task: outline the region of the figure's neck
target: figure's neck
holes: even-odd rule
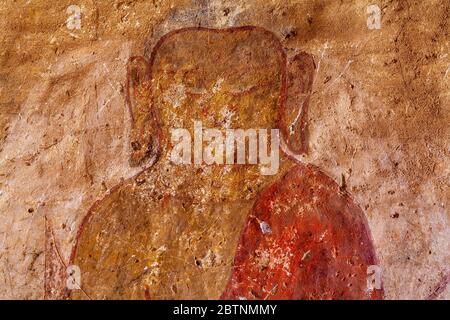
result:
[[[222,200],[228,200],[232,201],[242,199],[249,199],[255,197],[262,189],[275,181],[296,164],[284,156],[281,161],[278,172],[273,175],[262,175],[258,165],[241,165],[237,164],[231,165],[178,165],[173,163],[166,158],[162,157],[154,166],[146,170],[135,178],[141,182],[143,188],[150,190],[154,190],[175,196],[181,196],[192,197],[197,202],[204,202]]]

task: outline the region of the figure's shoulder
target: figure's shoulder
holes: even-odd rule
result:
[[[136,175],[135,177],[124,179],[108,190],[93,203],[84,217],[81,223],[81,229],[83,229],[84,225],[104,221],[111,221],[115,218],[119,218],[119,216],[130,217],[132,213],[139,210],[141,199],[139,196],[139,183],[136,182]]]
[[[305,164],[299,163],[290,169],[290,170],[277,182],[286,187],[291,186],[296,187],[298,183],[302,184],[303,188],[308,187],[316,187],[320,189],[329,192],[336,192],[340,191],[338,183],[317,166],[310,164]]]
[[[350,225],[356,223],[361,226],[366,223],[366,219],[362,210],[347,192],[341,188],[337,182],[317,167],[313,165],[298,164],[292,168],[278,180],[263,190],[255,203],[255,211],[261,219],[277,220],[281,218],[285,219],[289,217],[297,220],[310,219],[314,217],[338,226],[343,223]]]
[[[263,190],[260,195],[260,200],[266,199],[269,200],[286,201],[300,198],[304,200],[313,197],[332,197],[349,198],[348,194],[340,188],[339,184],[324,172],[314,165],[306,164],[297,164],[276,181]]]

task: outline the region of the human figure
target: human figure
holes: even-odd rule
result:
[[[365,218],[361,210],[335,182],[313,166],[300,163],[292,154],[304,152],[306,144],[305,116],[315,68],[311,56],[303,53],[288,58],[278,39],[270,32],[258,27],[241,27],[225,29],[186,28],[164,35],[155,46],[150,57],[130,58],[128,94],[133,127],[131,164],[148,163],[147,170],[113,188],[105,198],[95,203],[82,222],[70,262],[81,269],[81,289],[70,292],[70,298],[174,299],[229,298],[263,299],[382,298],[382,290],[367,290],[367,268],[377,263]],[[279,128],[283,144],[278,173],[274,175],[261,175],[259,166],[254,164],[236,165],[216,164],[178,165],[169,160],[173,144],[169,136],[172,128],[188,128],[192,136],[193,121],[201,121],[206,128]]]

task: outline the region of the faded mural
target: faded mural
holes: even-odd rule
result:
[[[46,49],[17,56],[13,49],[24,44],[10,40],[14,28],[4,32],[5,52],[1,57],[2,73],[13,75],[2,80],[1,129],[5,132],[0,145],[0,251],[0,298],[55,299],[449,299],[449,147],[448,24],[449,5],[440,2],[442,16],[436,16],[432,4],[415,4],[406,7],[400,2],[330,4],[326,1],[276,2],[204,1],[132,2],[62,4],[50,9],[44,0],[34,4],[20,3],[23,21],[17,33],[48,38]],[[433,18],[422,25],[415,22],[424,7]],[[35,29],[47,20],[48,24],[39,36]],[[54,22],[43,13],[54,9]],[[38,41],[28,45],[38,49]]]

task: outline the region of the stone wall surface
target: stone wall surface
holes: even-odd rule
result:
[[[370,234],[377,265],[381,268],[385,299],[450,299],[450,213],[450,73],[449,38],[450,1],[343,1],[177,0],[171,1],[5,0],[0,7],[0,159],[0,299],[105,298],[220,298],[229,277],[245,220],[261,191],[291,169],[297,162],[321,169],[333,191],[342,195],[332,201],[345,204],[345,212],[362,212]],[[296,56],[311,57],[311,86],[300,80],[305,91],[295,93],[305,109],[305,151],[294,156],[282,155],[278,176],[262,178],[257,170],[216,168],[208,165],[183,170],[164,161],[164,151],[142,162],[130,163],[130,155],[139,149],[132,142],[144,132],[136,133],[136,124],[151,119],[147,114],[129,109],[128,89],[139,76],[130,72],[129,58],[137,55],[150,60],[161,38],[172,32],[187,28],[223,30],[247,26],[262,28],[275,38],[248,31],[227,36],[209,32],[165,40],[154,60],[153,89],[142,86],[158,106],[161,131],[181,125],[191,129],[193,119],[199,119],[212,128],[218,116],[232,111],[220,108],[225,103],[245,105],[234,125],[268,127],[274,117],[278,92],[282,92],[284,67],[276,52],[279,43],[287,62],[287,110],[290,110],[290,69]],[[73,263],[81,265],[82,291],[66,293],[66,267]],[[381,11],[380,28],[368,28],[368,6],[376,4]],[[81,29],[69,28],[70,5],[80,8]],[[202,106],[204,94],[214,114],[186,111],[189,106]],[[187,84],[210,89],[213,95],[197,92],[186,93]],[[81,228],[88,212],[98,212],[99,220]],[[91,296],[99,276],[105,284],[105,293]],[[232,61],[207,56],[229,50]],[[258,91],[249,93],[251,100],[239,95],[255,83]],[[256,59],[243,63],[249,47]],[[149,147],[155,148],[155,133],[152,128]],[[89,260],[96,254],[104,269]],[[300,254],[301,262],[312,253],[305,251]],[[205,76],[188,68],[209,72]],[[299,69],[308,70],[308,60]],[[157,215],[139,215],[154,210]],[[172,69],[181,65],[185,73]]]

